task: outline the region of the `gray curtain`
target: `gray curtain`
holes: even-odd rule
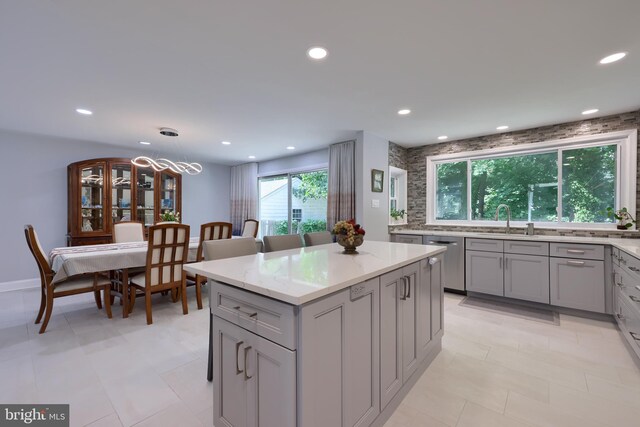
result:
[[[258,163],[248,163],[242,165],[231,167],[231,186],[230,191],[231,213],[231,221],[233,225],[233,234],[237,235],[241,234],[244,221],[248,219],[257,219],[258,191]]]
[[[329,151],[328,190],[327,213],[327,226],[330,231],[337,221],[355,218],[355,141],[348,141],[331,145]]]

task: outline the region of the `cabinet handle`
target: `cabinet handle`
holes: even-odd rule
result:
[[[640,336],[639,334],[634,332],[630,332],[631,337],[635,340],[638,341],[640,341]]]
[[[628,297],[633,301],[637,303],[640,303],[640,299],[632,295]]]
[[[247,375],[247,358],[249,350],[253,347],[249,346],[244,348],[244,379],[245,381],[250,379],[254,376],[251,376]]]
[[[622,283],[618,282],[616,282],[616,285],[620,287],[620,288],[624,288],[624,285]]]
[[[240,341],[236,343],[236,350],[235,354],[236,358],[236,375],[243,373],[243,370],[240,370],[238,363],[239,349],[242,346],[243,342],[244,341]]]
[[[433,257],[429,259],[429,263],[430,265],[434,265],[438,263],[440,261],[437,257]]]
[[[407,284],[407,289],[408,289],[406,297],[408,299],[412,298],[411,297],[411,280],[409,276],[405,276]]]
[[[622,257],[619,258],[619,259],[621,263],[625,264],[628,262]]]
[[[635,286],[636,290],[640,291],[640,286],[637,285]]]
[[[567,252],[567,253],[580,254],[585,254],[585,251],[583,250],[572,249],[568,249]]]
[[[402,300],[406,300],[407,298],[406,294],[407,290],[406,286],[406,276],[404,276],[401,278],[403,283],[402,290],[402,294],[400,298]]]
[[[632,266],[627,267],[632,271],[635,272],[640,272],[640,269],[637,268]]]
[[[617,315],[616,313],[616,317],[619,319],[623,319],[625,317],[623,316],[622,315],[618,313]]]
[[[234,309],[239,312],[246,315],[251,318],[256,317],[257,317],[257,312],[250,313],[252,312],[247,312],[242,310],[240,306],[235,306]]]
[[[584,266],[585,264],[585,262],[583,261],[575,261],[569,260],[565,262],[569,265],[580,266]]]

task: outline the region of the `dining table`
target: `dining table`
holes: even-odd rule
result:
[[[63,281],[70,277],[82,274],[99,273],[109,273],[112,295],[119,296],[123,304],[123,317],[127,317],[130,311],[127,298],[123,296],[127,294],[129,270],[144,268],[146,264],[148,245],[147,241],[116,243],[53,248],[49,253],[49,260],[51,267],[54,272],[53,283]],[[188,262],[195,262],[199,243],[199,237],[191,237],[189,241]],[[256,238],[256,247],[260,253],[262,250],[262,240]],[[233,238],[240,238],[240,236],[233,236]]]

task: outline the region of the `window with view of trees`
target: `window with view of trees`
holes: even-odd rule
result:
[[[505,204],[510,207],[512,220],[526,222],[600,224],[616,221],[607,215],[607,208],[635,207],[635,185],[629,185],[630,180],[635,184],[635,149],[630,151],[625,141],[614,140],[600,143],[566,144],[556,142],[546,150],[542,142],[533,149],[524,146],[520,151],[515,148],[493,150],[485,150],[474,156],[473,152],[427,158],[428,168],[435,184],[428,192],[428,205],[432,208],[430,219],[442,222],[473,222],[493,220],[498,205]],[[634,159],[624,163],[624,149]],[[630,177],[626,182],[619,179],[625,174]],[[620,198],[623,189],[625,201]]]
[[[287,174],[259,178],[259,204],[260,236],[268,235],[301,234],[309,232],[323,231],[327,229],[326,219],[327,209],[328,175],[327,169],[322,170]]]

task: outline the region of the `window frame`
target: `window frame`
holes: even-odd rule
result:
[[[637,147],[637,129],[629,130],[525,144],[431,156],[426,156],[426,225],[480,226],[495,226],[502,223],[484,220],[472,219],[471,186],[471,162],[475,160],[481,160],[515,156],[556,152],[558,156],[558,199],[556,207],[558,211],[558,220],[550,222],[539,221],[534,223],[542,228],[551,228],[616,229],[616,223],[596,223],[562,222],[562,152],[568,150],[595,147],[607,145],[617,145],[616,180],[616,196],[617,204],[616,209],[626,206],[631,213],[635,215],[636,209]],[[436,220],[436,170],[438,164],[467,161],[467,220]],[[528,221],[510,221],[515,226],[525,226]],[[634,225],[630,230],[636,229]]]

